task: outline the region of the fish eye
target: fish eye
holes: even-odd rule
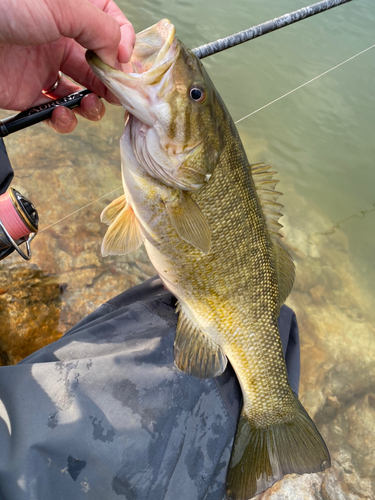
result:
[[[206,99],[206,90],[200,85],[195,84],[190,88],[189,92],[190,98],[194,101],[198,103],[203,103]]]

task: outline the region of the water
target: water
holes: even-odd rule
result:
[[[238,126],[251,162],[266,161],[272,163],[279,174],[280,183],[277,189],[283,192],[285,243],[296,261],[297,277],[289,303],[297,313],[301,334],[302,373],[300,397],[326,439],[334,460],[334,467],[315,480],[327,498],[375,498],[374,473],[375,365],[374,318],[375,274],[373,262],[375,247],[375,95],[375,47],[240,122]],[[115,191],[81,210],[86,205],[121,186],[118,143],[123,128],[122,109],[111,106],[101,124],[80,121],[76,131],[68,136],[59,136],[42,125],[9,137],[5,142],[16,173],[14,185],[37,204],[43,228],[72,213],[76,213],[42,232],[34,242],[35,257],[30,265],[15,257],[3,262],[0,280],[0,311],[2,315],[0,356],[4,363],[12,363],[60,335],[102,302],[154,273],[142,250],[131,256],[103,259],[100,255],[100,242],[105,230],[98,220],[100,211],[121,192]],[[347,4],[204,60],[205,65],[234,119],[238,120],[366,49],[374,44],[375,3],[370,0],[356,0]],[[175,24],[179,39],[192,48],[305,6],[304,0],[236,0],[235,7],[221,0],[200,1],[141,1],[136,3],[118,2],[138,32],[166,16]],[[296,479],[296,492],[305,483],[311,498],[321,498],[312,487],[311,475]]]

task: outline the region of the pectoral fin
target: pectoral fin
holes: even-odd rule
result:
[[[118,214],[109,227],[102,242],[102,255],[105,256],[109,255],[126,254],[133,252],[140,247],[143,241],[143,237],[141,232],[140,225],[131,206],[127,203]]]
[[[102,212],[100,217],[101,221],[102,222],[108,225],[110,225],[115,219],[119,214],[124,207],[125,207],[126,203],[125,195],[122,195],[116,199],[111,202]]]
[[[223,373],[227,365],[227,357],[219,346],[211,340],[209,336],[203,333],[185,313],[178,305],[179,315],[174,346],[175,365],[182,371],[201,379],[217,377]]]
[[[165,201],[165,205],[172,224],[178,234],[181,238],[206,254],[211,250],[211,236],[210,229],[206,220],[198,205],[195,202],[186,192],[180,191],[177,197],[171,200]]]

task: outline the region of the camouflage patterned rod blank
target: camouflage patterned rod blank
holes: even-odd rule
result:
[[[194,54],[200,59],[211,55],[247,41],[284,27],[296,22],[347,2],[352,0],[323,0],[315,4],[300,9],[282,16],[229,36],[193,49]]]

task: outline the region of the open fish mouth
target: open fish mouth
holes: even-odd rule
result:
[[[204,143],[203,136],[193,137],[191,133],[187,139],[182,131],[178,133],[173,132],[172,121],[177,119],[172,113],[179,114],[173,107],[175,103],[173,97],[176,93],[176,87],[181,84],[181,75],[177,85],[174,78],[175,63],[181,64],[180,57],[183,50],[181,42],[175,37],[175,28],[169,20],[164,19],[136,35],[136,41],[130,62],[133,72],[125,73],[106,64],[92,51],[86,51],[86,58],[93,72],[119,100],[131,116],[125,123],[131,130],[130,145],[139,164],[153,177],[170,186],[186,190],[196,190],[206,182],[205,175],[195,171],[193,158],[201,154]],[[190,167],[186,166],[184,172],[186,179],[178,172],[184,162],[192,163]]]
[[[169,51],[173,43],[175,35],[175,29],[173,24],[167,19],[163,19],[159,23],[144,30],[136,35],[136,41],[130,62],[132,65],[135,73],[142,73],[147,72],[149,77],[156,76],[171,64],[175,59]]]
[[[155,114],[152,109],[153,105],[161,90],[166,85],[165,81],[168,71],[178,57],[179,51],[179,46],[175,38],[175,28],[169,20],[164,19],[136,35],[136,42],[130,62],[133,72],[125,73],[106,64],[92,51],[86,51],[86,59],[94,73],[119,100],[126,109],[144,123],[151,126],[155,123]]]

